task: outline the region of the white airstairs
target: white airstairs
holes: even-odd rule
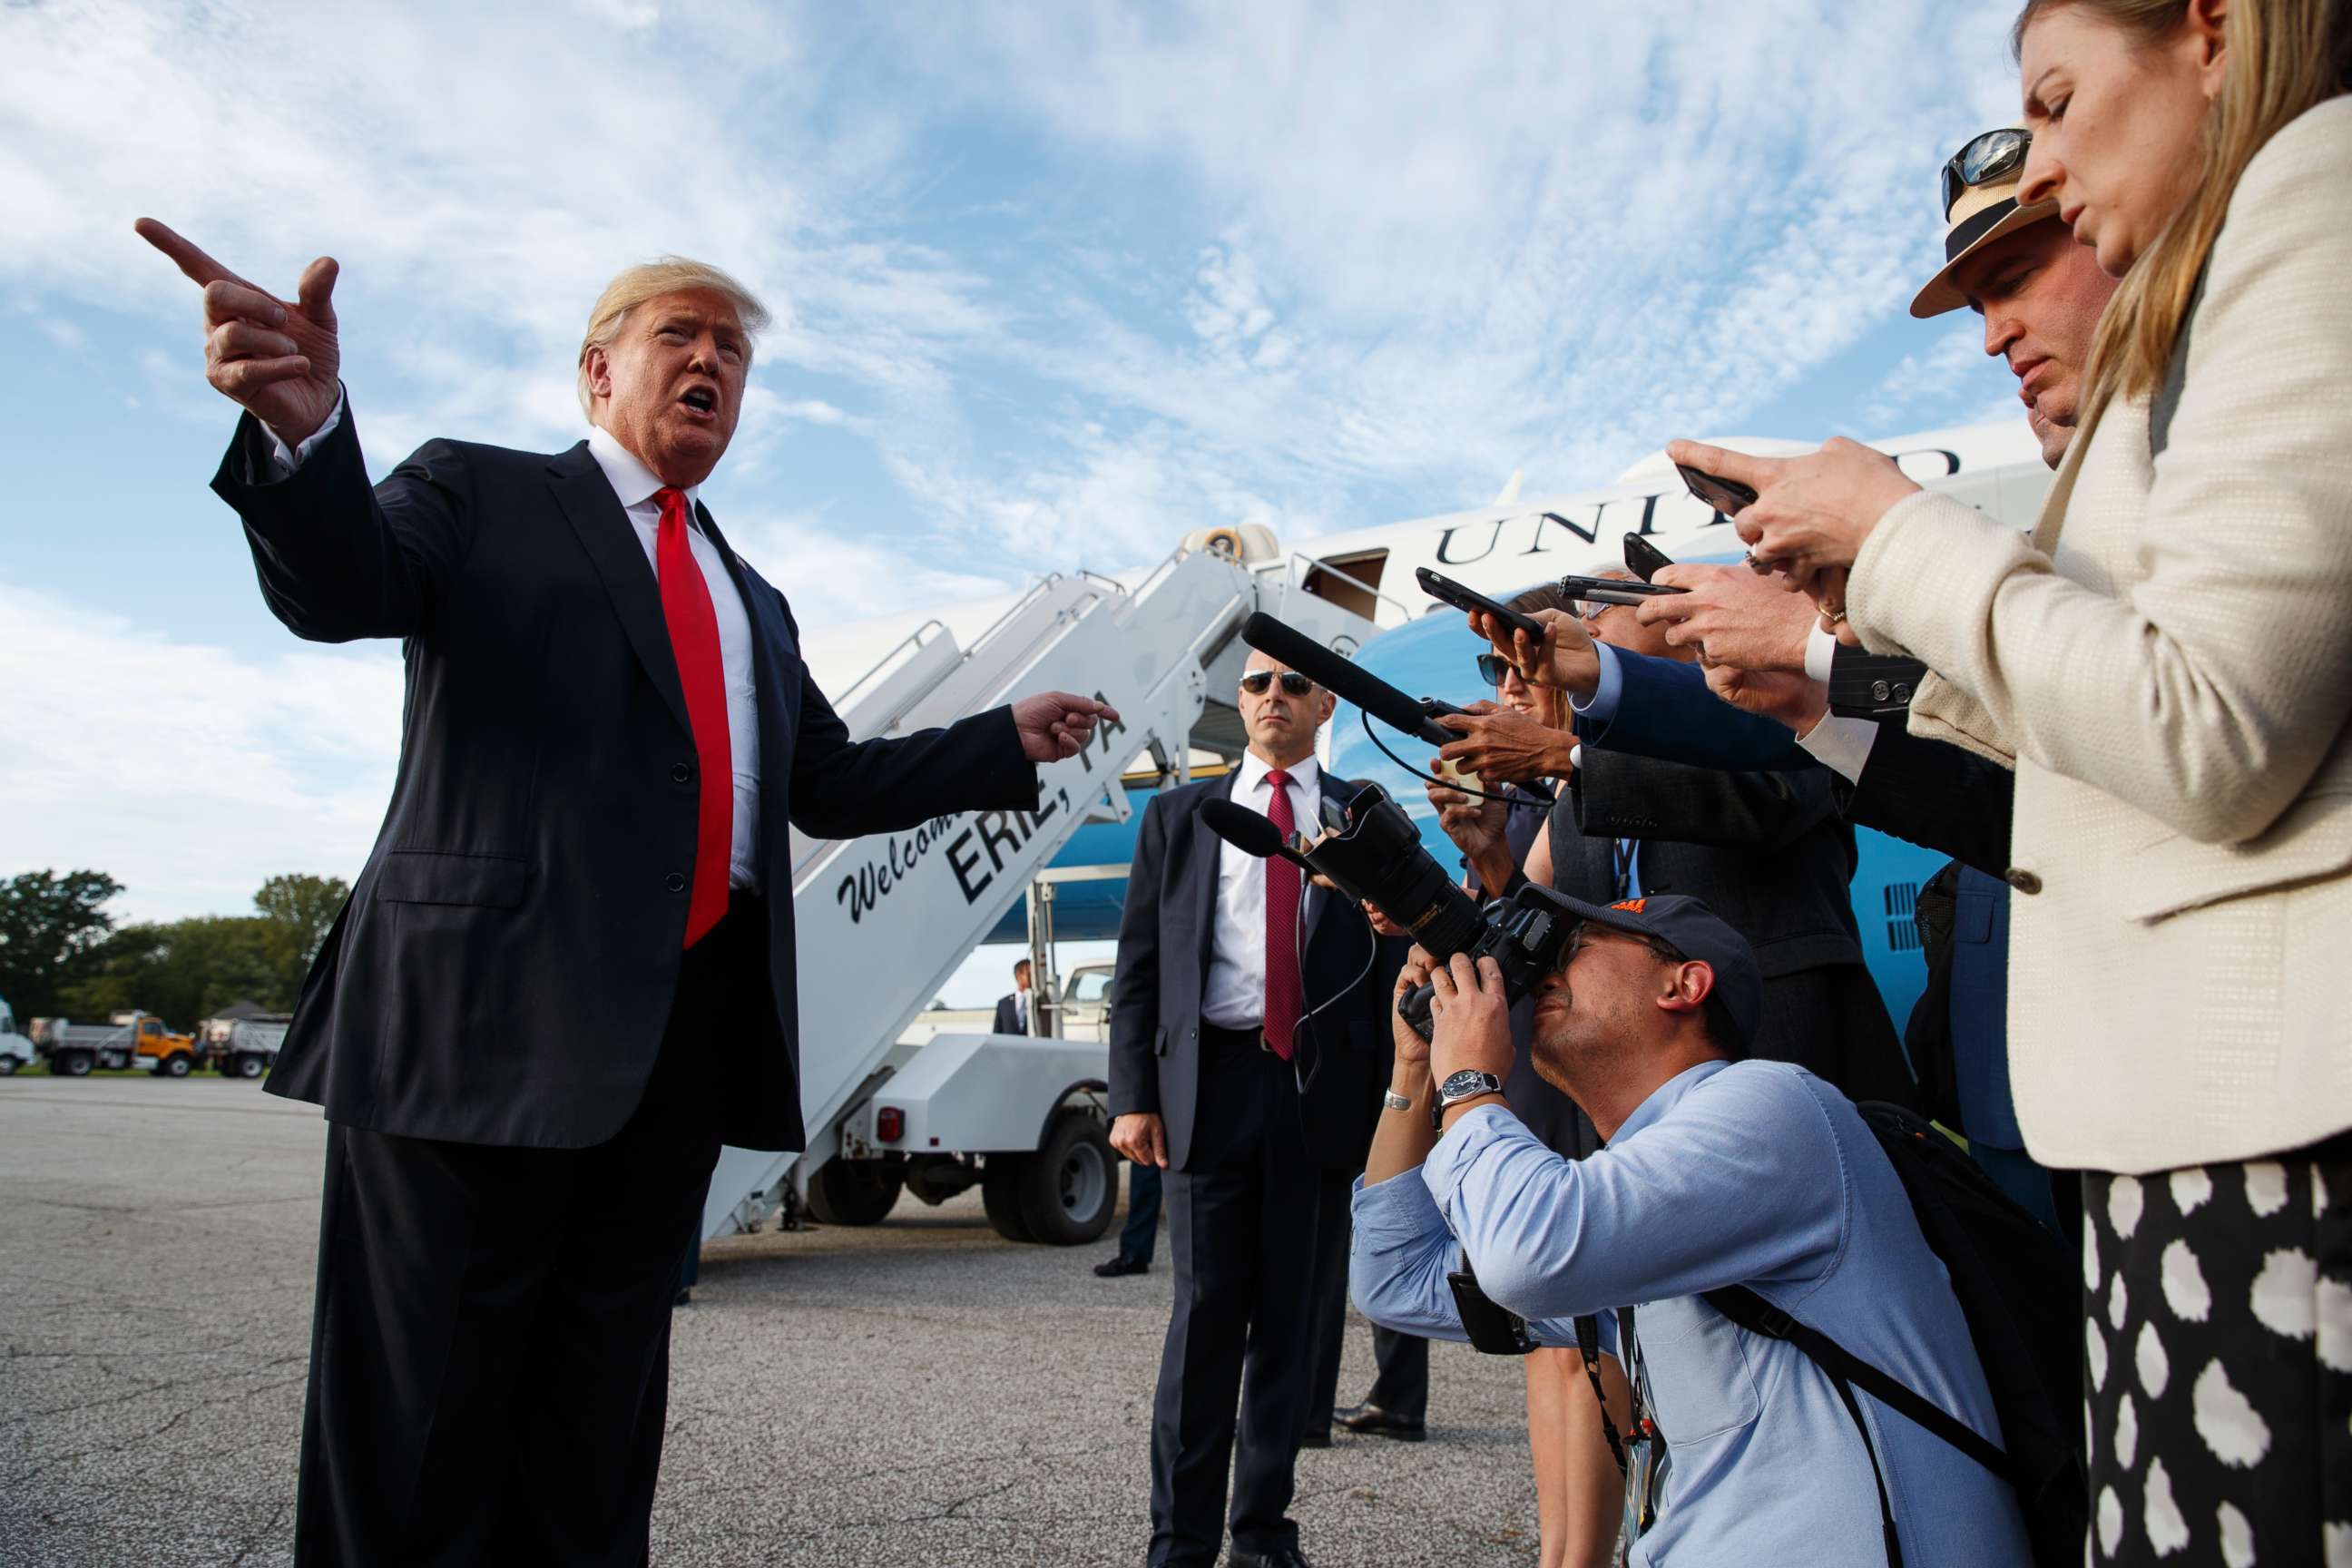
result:
[[[1079,756],[1043,768],[1044,797],[1035,812],[980,812],[940,818],[907,832],[827,843],[794,837],[793,893],[799,942],[800,1074],[809,1149],[798,1154],[723,1149],[705,1204],[703,1239],[759,1227],[780,1210],[795,1219],[828,1162],[854,1162],[835,1173],[887,1171],[882,1210],[903,1184],[931,1199],[987,1179],[990,1215],[1005,1233],[1060,1240],[1033,1198],[1025,1224],[1012,1189],[996,1181],[1021,1159],[1055,1160],[1065,1126],[1107,1082],[1107,1053],[1101,1043],[1033,1037],[940,1036],[921,1046],[899,1046],[900,1035],[977,944],[1031,889],[1072,834],[1088,821],[1124,820],[1130,809],[1120,775],[1147,749],[1168,774],[1181,778],[1210,693],[1229,703],[1247,652],[1236,635],[1247,615],[1261,610],[1346,653],[1370,637],[1374,623],[1301,587],[1319,564],[1224,534],[1209,548],[1181,549],[1132,587],[1090,574],[1048,576],[965,649],[937,622],[921,628],[835,702],[854,738],[905,733],[952,721],[1028,693],[1057,689],[1097,696],[1121,714]],[[855,1206],[857,1182],[828,1181],[816,1211]],[[1095,1131],[1097,1180],[1112,1179]],[[1068,1207],[1087,1210],[1090,1194],[1070,1192]]]

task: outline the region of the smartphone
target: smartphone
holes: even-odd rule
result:
[[[1417,568],[1414,575],[1423,590],[1433,597],[1465,612],[1481,612],[1495,617],[1515,631],[1523,631],[1539,646],[1545,635],[1542,624],[1426,567]]]
[[[1671,559],[1642,535],[1628,531],[1622,537],[1622,553],[1626,567],[1644,583],[1650,582],[1657,570],[1673,563]]]
[[[1686,593],[1687,589],[1646,582],[1575,575],[1569,575],[1559,580],[1559,590],[1572,598],[1592,603],[1625,605],[1634,605],[1658,596]]]
[[[1675,466],[1691,494],[1726,516],[1734,515],[1759,499],[1758,492],[1748,486],[1684,465]]]

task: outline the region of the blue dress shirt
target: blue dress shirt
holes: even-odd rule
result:
[[[1419,1171],[1356,1191],[1350,1288],[1359,1309],[1378,1324],[1422,1336],[1464,1339],[1444,1273],[1465,1254],[1488,1296],[1527,1318],[1540,1343],[1573,1344],[1572,1318],[1630,1305],[1651,1407],[1669,1456],[1657,1521],[1631,1551],[1635,1564],[1881,1568],[1885,1559],[1870,1460],[1832,1383],[1795,1347],[1740,1331],[1699,1299],[1708,1289],[1742,1283],[1999,1441],[1990,1396],[1944,1268],[1923,1240],[1897,1175],[1848,1100],[1801,1068],[1762,1060],[1695,1066],[1654,1091],[1601,1151],[1579,1163],[1552,1154],[1504,1110],[1482,1106],[1458,1120]],[[2023,1568],[2032,1559],[2013,1491],[1968,1457],[1857,1391],[1885,1475],[1906,1562],[1914,1568]]]

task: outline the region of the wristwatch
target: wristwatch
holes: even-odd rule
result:
[[[1504,1089],[1503,1080],[1493,1073],[1472,1069],[1466,1069],[1451,1074],[1439,1087],[1437,1098],[1433,1109],[1433,1121],[1440,1120],[1446,1109],[1466,1100],[1487,1094],[1500,1094]]]
[[[1410,1098],[1397,1093],[1391,1089],[1383,1089],[1383,1102],[1385,1109],[1394,1110],[1406,1110],[1411,1109],[1412,1101]]]

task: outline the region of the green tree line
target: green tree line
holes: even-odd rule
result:
[[[272,1012],[290,1009],[304,974],[350,889],[341,879],[293,874],[272,877],[254,895],[256,913],[121,925],[102,907],[125,889],[102,871],[25,872],[0,882],[0,991],[19,1019],[60,1016],[96,1022],[117,1011],[138,1007],[180,1030],[241,999]]]

